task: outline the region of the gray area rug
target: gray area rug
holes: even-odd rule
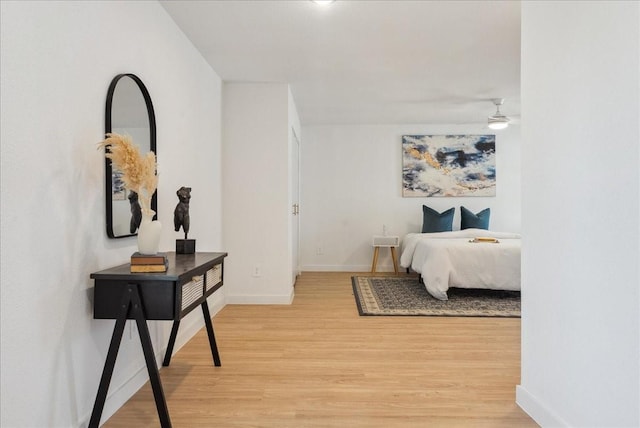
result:
[[[353,292],[360,315],[411,316],[445,316],[468,317],[520,317],[520,291],[506,291],[451,288],[447,292],[449,300],[441,301],[432,297],[427,291],[424,285],[418,282],[417,276],[405,277],[377,277],[355,276],[352,279]]]

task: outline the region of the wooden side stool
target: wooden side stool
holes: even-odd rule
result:
[[[397,275],[399,273],[398,266],[397,258],[396,249],[399,245],[399,236],[373,236],[372,245],[374,249],[372,265],[371,272],[375,274],[379,253],[379,249],[382,247],[386,247],[390,248],[391,254],[392,259],[394,267],[394,271]]]

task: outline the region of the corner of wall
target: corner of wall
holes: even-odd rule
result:
[[[516,385],[516,404],[536,422],[543,427],[568,427],[571,425],[568,424],[553,412],[521,385]]]

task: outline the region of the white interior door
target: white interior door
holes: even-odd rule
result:
[[[300,208],[299,195],[300,191],[299,176],[299,164],[300,142],[294,130],[292,130],[291,155],[291,179],[292,205],[291,210],[292,220],[291,224],[292,230],[292,284],[295,284],[296,279],[300,272],[299,265],[299,218]]]

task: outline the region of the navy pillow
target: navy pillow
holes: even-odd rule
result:
[[[469,210],[462,206],[461,207],[461,230],[471,228],[483,229],[487,230],[489,229],[490,209],[491,208],[487,208],[475,214]]]
[[[422,233],[428,233],[448,231],[452,231],[452,226],[455,208],[453,207],[441,213],[437,212],[423,204],[423,220]]]

